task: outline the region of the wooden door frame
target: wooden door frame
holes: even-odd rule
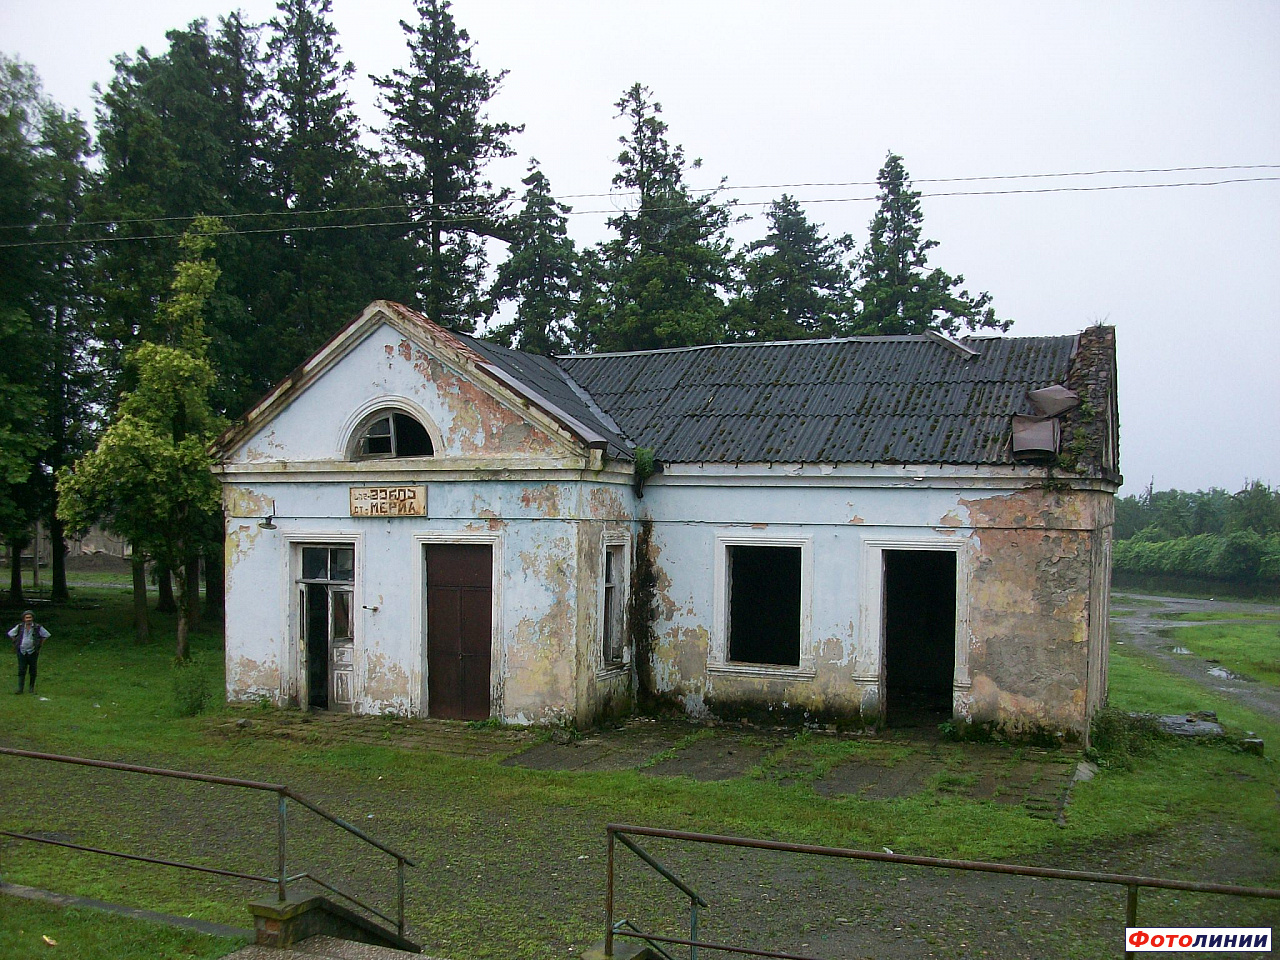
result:
[[[501,533],[496,531],[433,531],[416,534],[414,540],[416,575],[414,579],[414,599],[412,615],[412,629],[419,640],[418,678],[412,690],[417,702],[411,703],[411,713],[424,717],[429,716],[428,673],[428,647],[426,611],[426,577],[425,548],[430,545],[489,546],[491,553],[491,605],[490,690],[490,717],[505,717],[502,694],[503,686],[501,679],[505,674],[505,652],[501,619],[502,572],[504,568]]]
[[[357,713],[363,689],[362,665],[364,661],[363,636],[364,617],[360,616],[365,556],[364,535],[357,531],[330,531],[316,532],[292,531],[284,534],[282,540],[288,553],[286,560],[287,575],[284,579],[284,605],[288,612],[288,629],[281,652],[281,702],[288,703],[294,699],[304,710],[309,702],[309,679],[307,673],[307,652],[300,641],[302,611],[299,603],[297,587],[301,576],[301,546],[351,546],[354,550],[354,575],[352,583],[352,643],[353,651],[352,712]]]
[[[862,545],[863,585],[862,619],[865,653],[872,654],[874,674],[862,681],[873,680],[877,685],[879,721],[885,723],[888,707],[885,650],[885,551],[927,551],[950,552],[955,555],[955,627],[952,696],[952,717],[968,716],[967,700],[971,686],[969,655],[971,640],[969,624],[968,567],[968,544],[965,538],[936,537],[867,538]]]

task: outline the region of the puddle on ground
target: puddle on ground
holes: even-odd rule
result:
[[[1235,673],[1220,666],[1213,666],[1207,669],[1208,675],[1217,679],[1228,680],[1233,680],[1245,682],[1255,682],[1252,678]]]
[[[1177,655],[1192,655],[1192,651],[1182,646],[1172,646],[1167,648],[1166,649],[1171,653]]]

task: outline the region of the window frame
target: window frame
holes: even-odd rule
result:
[[[633,658],[628,636],[628,610],[630,583],[630,560],[631,544],[629,534],[607,533],[602,536],[598,578],[596,627],[594,645],[600,666],[597,672],[599,676],[612,676],[628,671]],[[612,550],[620,560],[614,564],[614,582],[612,586],[617,605],[618,645],[619,659],[608,659],[605,644],[606,619],[608,615],[608,584],[606,580],[607,558]]]
[[[339,453],[343,460],[355,463],[384,463],[388,461],[410,461],[437,460],[442,456],[443,439],[435,423],[421,408],[400,398],[384,396],[372,399],[356,411],[343,428]],[[427,455],[397,456],[396,452],[394,414],[401,414],[412,418],[422,427],[432,447],[432,453]],[[388,417],[392,452],[387,454],[362,454],[361,449],[365,435],[375,422]]]
[[[813,541],[811,536],[775,536],[725,532],[717,534],[715,542],[714,583],[714,618],[708,654],[708,672],[715,674],[797,680],[811,680],[815,678],[816,652],[814,648],[812,625]],[[800,611],[799,666],[763,664],[729,660],[731,574],[730,567],[733,546],[797,548],[801,551],[800,564]]]

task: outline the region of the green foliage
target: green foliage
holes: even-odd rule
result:
[[[591,335],[591,347],[611,351],[650,349],[716,343],[726,339],[723,293],[731,281],[730,242],[726,232],[731,219],[728,206],[716,201],[716,191],[697,194],[684,183],[685,170],[699,168],[701,161],[686,162],[683,146],[669,144],[661,105],[654,100],[650,89],[638,83],[627,90],[614,106],[630,130],[618,139],[623,147],[617,158],[620,169],[613,179],[614,186],[637,194],[636,206],[608,220],[618,236],[603,246],[604,281],[607,292],[605,314],[599,329],[582,331]]]
[[[932,329],[954,334],[963,328],[1008,330],[1013,321],[996,319],[989,292],[974,296],[963,288],[964,276],[952,276],[939,268],[928,269],[928,252],[938,245],[937,241],[922,239],[922,217],[918,191],[913,190],[901,157],[890,152],[878,175],[880,206],[870,225],[869,243],[858,259],[858,305],[854,319],[854,332],[861,334],[913,334]]]
[[[511,300],[518,301],[514,318],[494,330],[489,338],[508,346],[536,354],[551,355],[566,352],[569,346],[572,323],[577,255],[573,241],[567,235],[567,214],[570,208],[556,201],[551,192],[550,182],[534,160],[530,162],[528,175],[522,181],[526,186],[523,208],[510,224],[510,244],[507,258],[499,267],[489,295],[492,305]]]
[[[382,133],[396,187],[416,218],[423,221],[418,288],[421,307],[430,320],[468,332],[486,309],[479,296],[486,263],[482,237],[508,238],[503,212],[511,191],[495,189],[484,175],[484,167],[492,160],[514,155],[507,139],[523,127],[489,121],[485,107],[497,92],[507,72],[491,74],[475,63],[469,35],[457,27],[446,0],[415,0],[416,23],[401,22],[409,50],[409,67],[374,79],[388,122]]]
[[[766,215],[771,227],[766,237],[748,245],[742,259],[742,277],[738,294],[728,308],[729,335],[736,340],[782,340],[836,336],[844,331],[849,304],[851,277],[844,258],[854,243],[848,235],[833,240],[826,238],[793,198],[785,194],[771,205]]]
[[[218,698],[220,691],[215,688],[215,677],[204,655],[198,654],[183,660],[175,660],[172,670],[172,690],[174,707],[177,717],[192,717],[201,714]]]
[[[1096,711],[1092,721],[1090,743],[1090,755],[1095,760],[1124,769],[1130,769],[1137,759],[1154,756],[1171,736],[1161,731],[1153,715],[1145,714],[1132,714],[1117,708],[1109,706]]]

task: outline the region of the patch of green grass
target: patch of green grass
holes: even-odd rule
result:
[[[1128,607],[1145,607],[1158,606],[1162,605],[1160,601],[1144,596],[1113,592],[1112,596],[1113,610],[1117,601]]]
[[[1218,661],[1227,669],[1267,684],[1280,687],[1280,619],[1262,623],[1207,624],[1179,629],[1172,635],[1175,642],[1193,651],[1197,656]]]
[[[1156,618],[1185,622],[1233,621],[1238,620],[1272,622],[1280,624],[1280,618],[1262,611],[1256,612],[1225,612],[1191,611],[1189,612],[1173,612],[1156,614]]]
[[[66,960],[155,960],[160,957],[211,960],[225,956],[244,945],[243,941],[208,935],[91,909],[69,908],[0,894],[0,912],[5,920],[0,925],[0,955],[9,960],[49,960],[56,957]]]

